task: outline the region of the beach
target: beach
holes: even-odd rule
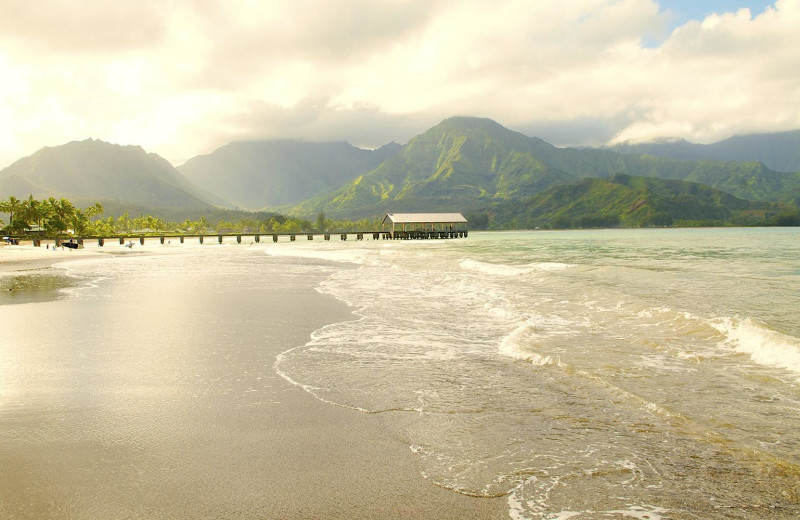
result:
[[[52,249],[46,249],[44,244],[40,247],[35,247],[28,245],[0,245],[0,272],[31,270],[48,267],[58,262],[98,254],[97,250],[83,249],[75,250],[58,248]]]
[[[73,260],[92,266],[68,272],[88,288],[50,300],[0,307],[6,337],[0,359],[0,517],[12,519],[47,518],[508,518],[505,499],[476,499],[438,487],[421,476],[419,461],[409,449],[408,440],[386,429],[381,414],[366,414],[324,403],[274,373],[272,365],[277,354],[306,343],[311,333],[326,324],[355,318],[347,306],[313,289],[323,276],[308,268],[301,276],[273,277],[261,284],[237,283],[236,272],[198,287],[194,278],[175,279],[182,267],[176,259],[186,254],[196,257],[195,267],[205,261],[203,250],[151,251],[152,255],[104,255],[96,250],[60,251],[27,249],[0,253],[0,270],[19,273],[59,271],[47,265]],[[152,276],[135,265],[143,261],[176,272],[173,278]],[[236,270],[238,255],[259,260],[263,253],[239,250],[225,258],[226,266]],[[162,332],[150,330],[159,316],[169,319]],[[117,263],[126,278],[113,278]],[[100,272],[107,280],[93,279]]]
[[[800,283],[798,230],[793,227],[471,233],[467,240],[303,241],[254,244],[147,243],[129,248],[114,243],[72,251],[11,251],[0,274],[3,339],[0,350],[0,518],[512,518],[516,520],[589,519],[797,518],[800,513]]]

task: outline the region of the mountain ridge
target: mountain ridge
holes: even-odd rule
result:
[[[149,206],[169,205],[190,208],[205,208],[210,206],[200,189],[188,183],[167,160],[155,154],[146,152],[138,145],[119,145],[93,139],[81,140],[54,147],[46,147],[29,156],[19,159],[0,172],[0,191],[20,197],[32,196],[42,198],[53,196],[70,198],[78,201],[87,200],[116,200]]]
[[[737,135],[718,142],[707,144],[699,144],[677,138],[663,138],[642,142],[626,142],[604,148],[619,153],[629,154],[652,155],[682,160],[719,160],[728,161],[761,162],[771,170],[787,173],[800,172],[800,129],[791,131]]]
[[[628,155],[602,149],[558,148],[538,138],[532,138],[506,128],[487,118],[453,117],[414,137],[392,158],[340,188],[308,200],[290,209],[295,214],[308,216],[322,210],[333,216],[349,215],[363,217],[393,211],[423,211],[432,207],[445,211],[473,211],[488,208],[499,202],[524,198],[558,185],[569,184],[585,177],[601,178],[620,173],[630,175],[704,183],[728,192],[738,198],[797,204],[800,199],[800,173],[773,172],[758,162],[688,161],[642,155]]]
[[[237,141],[219,148],[209,154],[195,157],[177,168],[185,178],[211,192],[216,193],[238,206],[250,209],[259,209],[295,203],[330,188],[351,180],[359,174],[372,169],[399,149],[400,145],[390,143],[375,150],[365,150],[343,142],[311,143],[300,140]]]
[[[53,196],[72,198],[76,203],[101,201],[111,210],[150,210],[174,215],[190,207],[192,216],[215,207],[258,209],[283,212],[311,219],[323,211],[331,218],[370,218],[392,211],[456,211],[477,214],[524,201],[555,187],[580,183],[583,178],[606,178],[620,174],[706,184],[742,199],[800,205],[800,173],[775,172],[759,161],[684,161],[661,156],[618,153],[609,149],[559,148],[541,139],[510,130],[492,119],[467,116],[450,117],[401,145],[392,142],[376,150],[364,150],[343,142],[315,143],[295,140],[237,141],[190,160],[176,169],[161,157],[134,145],[123,146],[90,139],[44,148],[0,171],[0,194],[26,198],[30,193],[38,198]],[[661,141],[662,145],[685,146],[683,141]]]

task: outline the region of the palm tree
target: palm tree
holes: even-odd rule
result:
[[[47,222],[47,227],[53,231],[60,235],[67,230],[69,224],[74,222],[77,210],[69,200],[64,198],[57,200],[51,196],[47,201],[51,209],[51,215]]]
[[[83,210],[88,217],[92,217],[103,213],[104,211],[103,205],[99,202],[96,203],[88,207]]]
[[[98,202],[82,210],[78,209],[75,210],[75,214],[73,218],[73,228],[76,234],[80,236],[88,234],[92,225],[91,217],[101,214],[104,210],[102,204],[99,202]]]
[[[18,215],[22,215],[22,219],[24,222],[24,227],[29,229],[31,223],[36,224],[41,230],[44,218],[47,218],[49,212],[48,209],[47,204],[33,198],[31,194],[28,199],[29,200],[24,201]]]
[[[90,222],[89,217],[85,211],[75,207],[69,220],[71,224],[73,231],[76,236],[82,236],[86,235],[89,227]]]
[[[127,211],[117,218],[115,225],[116,230],[121,233],[129,231],[131,224],[129,215]]]
[[[197,223],[197,227],[199,231],[201,234],[205,232],[209,227],[209,223],[208,222],[204,216],[201,216],[201,217]]]
[[[319,214],[317,215],[316,222],[316,226],[317,230],[321,232],[325,231],[326,223],[326,217],[324,211],[325,210],[320,210]]]
[[[9,226],[13,224],[14,217],[14,213],[19,211],[21,207],[21,201],[13,196],[9,196],[8,200],[0,202],[0,212],[9,213]]]

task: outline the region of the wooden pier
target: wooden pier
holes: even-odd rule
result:
[[[104,246],[107,240],[118,240],[120,245],[132,245],[136,240],[140,246],[147,241],[157,240],[161,245],[176,239],[181,245],[188,239],[198,240],[201,245],[207,242],[222,244],[227,238],[235,238],[236,243],[240,244],[249,239],[251,243],[260,243],[263,238],[275,243],[282,241],[313,240],[317,237],[325,241],[330,241],[332,237],[336,237],[341,241],[347,241],[349,236],[358,241],[371,237],[372,240],[434,240],[464,238],[468,237],[467,220],[459,213],[389,213],[384,218],[381,231],[337,231],[286,233],[268,233],[254,232],[201,234],[155,233],[131,233],[109,237],[91,236],[71,238],[67,241],[62,238],[54,238],[55,246],[69,245],[82,246],[86,240],[96,240],[98,247]],[[43,238],[35,236],[32,240],[34,246],[40,246]]]
[[[332,237],[341,241],[353,240],[360,241],[367,239],[376,240],[438,240],[464,238],[468,236],[468,230],[450,231],[427,231],[415,230],[413,231],[365,231],[343,232],[267,233],[225,233],[184,235],[167,233],[163,234],[130,234],[107,237],[92,236],[80,237],[74,237],[70,239],[58,238],[53,239],[37,238],[32,239],[34,246],[41,246],[42,241],[53,240],[57,247],[71,242],[78,245],[83,245],[87,241],[96,241],[98,247],[102,247],[108,242],[117,242],[121,245],[132,243],[140,245],[155,241],[161,244],[165,244],[174,240],[183,245],[188,240],[196,241],[202,244],[221,244],[235,239],[236,244],[247,243],[259,243],[270,240],[275,243],[280,242],[294,242],[300,240],[316,240],[331,241]]]

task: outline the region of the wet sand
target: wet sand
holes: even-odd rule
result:
[[[49,267],[56,263],[101,254],[103,253],[96,249],[80,249],[76,250],[66,249],[46,249],[44,244],[40,247],[35,247],[28,245],[1,245],[0,250],[0,273],[5,272],[39,269]]]
[[[56,391],[52,380],[27,394],[17,394],[0,380],[0,517],[13,519],[44,518],[171,518],[320,519],[328,518],[491,519],[509,518],[506,498],[478,499],[442,489],[422,477],[417,457],[410,451],[407,440],[390,434],[381,415],[369,415],[323,403],[275,374],[271,367],[275,357],[289,347],[305,344],[312,331],[330,322],[353,319],[349,308],[331,297],[316,293],[314,278],[299,286],[296,281],[271,283],[268,291],[232,290],[214,296],[214,320],[199,335],[229,337],[242,356],[233,370],[234,361],[199,351],[196,357],[209,356],[207,370],[228,374],[232,394],[245,393],[258,369],[265,383],[254,406],[242,406],[241,399],[221,400],[210,390],[206,396],[195,386],[187,387],[195,396],[186,395],[182,380],[167,392],[152,386],[147,370],[136,376],[122,371],[104,387],[86,395],[87,406],[73,409],[47,404],[54,391],[67,395],[82,391],[83,382],[70,378]],[[66,359],[66,372],[78,342],[48,340],[48,333],[30,330],[30,319],[45,315],[53,325],[74,323],[74,315],[98,313],[63,300],[51,303],[0,307],[3,320],[18,324],[10,333],[25,336],[5,358],[7,376],[14,382],[14,361],[50,357]],[[153,347],[153,356],[169,356],[163,349],[170,339],[123,321],[108,327],[119,340],[102,346],[115,365],[127,362],[125,352]],[[7,269],[32,269],[53,263],[45,250],[28,258],[0,262]],[[223,324],[251,323],[269,317],[268,328],[239,327],[234,335]],[[167,295],[161,289],[138,286],[140,301]],[[92,356],[71,367],[79,373],[88,373]],[[149,317],[130,302],[122,302],[120,309]],[[81,254],[48,251],[59,262]],[[121,416],[103,417],[106,406]],[[107,329],[99,328],[97,334],[108,334]]]

